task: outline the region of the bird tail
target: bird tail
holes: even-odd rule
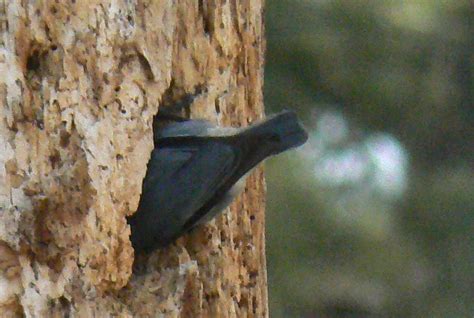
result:
[[[270,116],[261,122],[246,128],[243,134],[246,140],[253,140],[258,143],[263,147],[268,147],[269,152],[268,155],[274,155],[303,144],[307,141],[308,135],[298,120],[296,114],[291,111],[284,111]]]

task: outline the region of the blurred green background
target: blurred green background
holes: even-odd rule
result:
[[[310,133],[310,139],[304,147],[267,162],[268,199],[267,222],[267,241],[270,308],[272,317],[474,317],[474,55],[474,4],[468,0],[444,1],[351,1],[311,0],[303,1],[273,0],[266,2],[267,53],[265,75],[265,102],[268,114],[285,108],[296,110]]]

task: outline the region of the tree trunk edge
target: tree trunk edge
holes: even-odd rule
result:
[[[0,8],[0,75],[0,108],[3,114],[0,126],[0,227],[0,316],[59,316],[88,317],[92,316],[249,317],[268,317],[268,311],[264,224],[264,198],[265,186],[262,168],[258,168],[247,180],[247,189],[222,216],[181,239],[176,244],[136,262],[137,271],[132,274],[133,256],[125,216],[134,212],[137,206],[147,162],[153,146],[151,129],[152,119],[165,95],[174,100],[202,85],[208,90],[193,103],[191,117],[206,118],[223,126],[245,125],[263,116],[263,65],[265,45],[263,35],[263,1],[229,1],[220,3],[184,1],[176,5],[170,0],[138,1],[133,5],[124,1],[32,2],[1,0]]]

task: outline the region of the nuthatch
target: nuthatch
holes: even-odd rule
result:
[[[269,117],[265,120],[245,128],[219,128],[206,121],[198,120],[190,120],[172,123],[155,132],[154,138],[155,146],[148,164],[138,210],[128,220],[131,227],[131,241],[136,253],[149,252],[157,248],[166,246],[195,227],[210,220],[230,204],[243,187],[246,175],[259,163],[268,157],[303,144],[307,139],[307,134],[301,126],[293,112],[286,111]]]

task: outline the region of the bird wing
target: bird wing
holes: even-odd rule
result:
[[[157,130],[154,134],[155,139],[158,140],[165,138],[170,138],[192,136],[198,136],[205,135],[211,129],[215,128],[215,125],[205,120],[187,120],[189,121],[178,122],[172,123],[167,125],[161,129]]]
[[[227,179],[233,174],[236,166],[236,157],[230,145],[212,139],[202,140],[190,138],[187,141],[180,140],[177,145],[169,144],[155,149],[149,162],[143,188],[139,210],[128,220],[132,227],[132,241],[136,250],[140,245],[145,249],[149,249],[157,245],[165,245],[184,232],[183,227],[204,204],[213,198],[216,192],[225,184]]]

